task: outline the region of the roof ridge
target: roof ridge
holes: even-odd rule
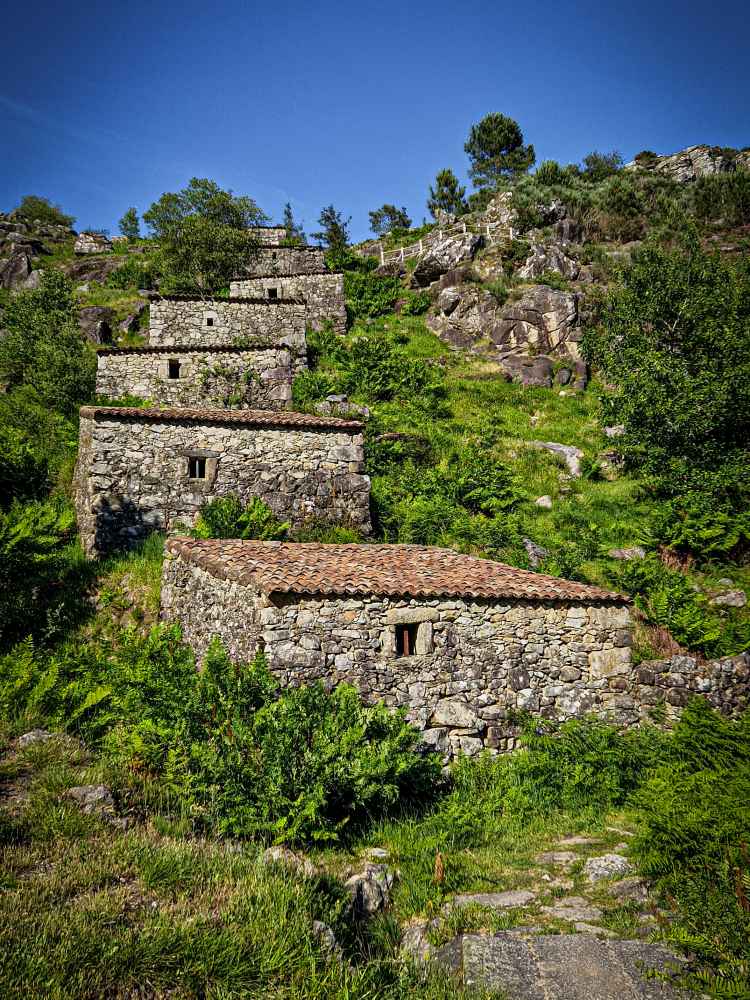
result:
[[[251,409],[237,410],[204,408],[93,406],[80,406],[79,415],[85,418],[108,417],[119,417],[150,421],[177,422],[230,423],[263,426],[273,426],[306,427],[322,429],[362,431],[362,422],[323,415],[301,413],[296,411]]]

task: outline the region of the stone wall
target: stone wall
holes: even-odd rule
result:
[[[255,349],[210,347],[194,348],[144,348],[99,351],[97,357],[96,393],[111,397],[136,396],[154,403],[170,406],[242,409],[284,409],[290,404],[292,392],[292,359],[288,349],[272,347]]]
[[[258,226],[252,227],[248,230],[251,237],[256,240],[263,246],[279,246],[287,237],[287,231],[285,227],[281,226]]]
[[[279,598],[272,602],[251,588],[216,577],[167,550],[162,586],[162,617],[180,623],[186,639],[201,657],[214,634],[222,640],[233,659],[249,661],[258,647],[265,649],[271,669],[285,685],[321,680],[330,686],[349,681],[368,699],[406,707],[410,720],[424,730],[424,742],[447,754],[513,749],[518,733],[511,716],[519,709],[559,719],[595,712],[635,723],[641,714],[630,691],[635,679],[630,664],[629,607],[609,604],[580,606],[553,602],[461,600]],[[417,623],[416,656],[400,657],[395,652],[395,625]]]
[[[295,373],[306,368],[306,351],[305,328],[306,307],[302,301],[278,301],[237,299],[197,299],[186,297],[153,298],[150,305],[149,343],[152,347],[171,346],[209,346],[224,345],[252,347],[254,342],[288,347],[293,357],[293,368]]]
[[[278,516],[300,526],[314,519],[352,525],[365,533],[369,531],[369,478],[363,474],[363,436],[356,430],[343,431],[332,420],[328,428],[243,423],[230,419],[204,422],[187,414],[172,418],[149,411],[124,416],[87,406],[81,409],[78,459],[74,479],[74,495],[81,540],[87,555],[100,554],[135,543],[152,530],[168,530],[193,523],[202,503],[233,493],[244,502],[259,495]],[[205,479],[190,478],[190,458],[203,460]],[[296,415],[277,415],[281,422]]]
[[[326,271],[324,258],[325,252],[324,248],[302,245],[285,247],[264,247],[260,249],[246,269],[248,276],[295,275],[310,273],[320,273]]]
[[[252,298],[268,298],[270,289],[275,289],[279,299],[302,299],[306,305],[306,323],[309,328],[320,329],[325,322],[330,322],[337,333],[342,334],[346,331],[346,312],[343,274],[325,271],[315,274],[285,275],[269,275],[234,281],[230,284],[231,295]]]

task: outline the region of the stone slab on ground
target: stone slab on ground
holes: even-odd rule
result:
[[[660,979],[644,979],[644,970],[668,971],[681,965],[682,960],[663,947],[645,942],[625,940],[606,940],[585,934],[526,937],[512,932],[501,932],[495,935],[460,935],[435,953],[436,961],[460,974],[463,984],[505,991],[514,1000],[667,1000],[684,1000],[688,995]]]
[[[543,906],[541,910],[554,918],[572,922],[577,921],[596,921],[602,918],[602,911],[585,898],[576,896],[560,898],[551,906]]]
[[[446,910],[474,905],[490,909],[505,909],[526,906],[535,899],[535,893],[529,890],[511,890],[503,892],[487,893],[472,893],[458,894],[444,906]]]

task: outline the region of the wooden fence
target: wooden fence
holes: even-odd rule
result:
[[[472,232],[484,237],[488,245],[492,245],[508,243],[514,238],[513,228],[501,222],[478,225],[469,224],[465,222],[458,222],[451,226],[430,231],[428,236],[413,244],[392,250],[385,250],[382,243],[373,248],[373,255],[379,253],[381,264],[398,261],[402,262],[410,258],[419,256],[433,244],[447,237]]]

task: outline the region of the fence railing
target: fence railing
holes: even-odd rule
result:
[[[403,262],[407,259],[419,256],[433,244],[447,237],[472,232],[483,236],[489,245],[508,243],[514,238],[514,231],[511,227],[503,223],[468,224],[464,221],[448,227],[442,227],[430,231],[429,235],[416,243],[391,250],[385,250],[382,243],[372,248],[375,254],[379,254],[381,264],[397,261]]]

